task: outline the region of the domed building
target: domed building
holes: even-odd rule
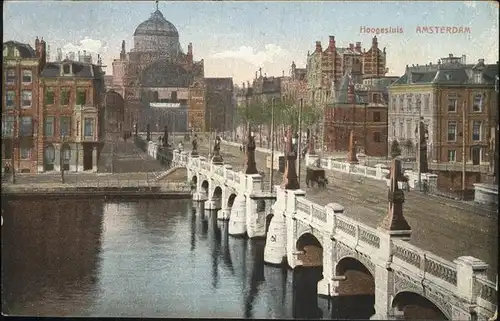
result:
[[[165,18],[158,6],[148,19],[139,24],[134,33],[134,47],[126,53],[126,44],[123,40],[120,58],[113,61],[113,77],[112,88],[123,96],[125,103],[125,111],[124,124],[125,130],[131,130],[136,123],[141,131],[145,131],[148,123],[152,131],[163,131],[165,124],[171,130],[179,131],[196,130],[205,130],[209,127],[228,130],[233,120],[226,115],[233,115],[232,100],[232,78],[225,78],[224,85],[221,92],[221,79],[217,78],[217,92],[209,93],[210,101],[217,101],[218,105],[208,107],[212,112],[207,112],[206,96],[209,89],[214,87],[207,83],[208,79],[204,79],[204,60],[194,61],[192,43],[188,44],[187,53],[183,52],[180,42],[179,32],[175,26]],[[210,120],[209,113],[215,122],[225,118],[224,124],[218,125]],[[226,105],[220,106],[221,101]]]

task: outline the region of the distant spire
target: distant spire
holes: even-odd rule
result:
[[[155,0],[156,6],[156,10],[159,10],[159,0]]]

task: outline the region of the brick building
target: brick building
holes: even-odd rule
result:
[[[428,133],[427,151],[430,170],[438,175],[438,187],[444,191],[459,191],[463,189],[462,182],[463,165],[465,160],[465,189],[471,189],[474,182],[489,182],[493,180],[495,147],[495,129],[498,123],[498,105],[495,89],[495,79],[498,74],[498,64],[485,64],[484,59],[479,59],[477,63],[467,65],[465,56],[455,57],[451,54],[447,57],[440,59],[437,64],[407,67],[405,74],[390,87],[389,130],[390,136],[388,140],[413,141],[419,116],[422,117]]]
[[[218,132],[224,132],[233,128],[233,120],[236,113],[236,109],[235,102],[233,98],[233,83],[232,78],[204,78],[206,93],[205,99],[206,103],[205,121],[205,129]]]
[[[354,83],[361,83],[364,77],[379,77],[386,74],[386,51],[379,48],[377,37],[373,37],[371,46],[368,50],[362,49],[361,42],[351,43],[348,47],[342,48],[337,46],[334,36],[329,36],[329,43],[327,48],[323,49],[320,41],[316,41],[316,46],[314,52],[308,54],[307,58],[306,75],[308,87],[308,104],[319,106],[323,106],[329,100],[333,90],[344,75],[349,72]]]
[[[46,44],[44,40],[35,39],[35,50],[30,45],[13,41],[3,42],[3,79],[2,104],[2,172],[6,167],[17,172],[28,172],[35,173],[39,164],[40,156],[36,147],[38,142],[41,138],[36,128],[42,118],[38,102],[39,93],[38,85],[40,70],[44,67],[46,60]]]
[[[44,121],[38,123],[38,135],[44,139],[38,139],[38,172],[53,171],[59,171],[62,163],[68,171],[96,171],[99,150],[102,146],[99,121],[103,116],[102,99],[104,95],[104,74],[100,66],[85,62],[66,60],[59,62],[48,62],[43,69],[40,76],[40,84],[39,91],[44,94],[39,96],[40,117]]]
[[[357,150],[362,152],[369,156],[381,157],[387,155],[387,106],[383,94],[377,90],[356,90],[351,74],[346,74],[339,82],[332,95],[333,103],[327,104],[324,112],[325,124],[324,143],[328,151],[348,151],[349,145],[349,140],[351,129],[354,133]]]

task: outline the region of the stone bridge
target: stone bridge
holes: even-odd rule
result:
[[[394,178],[389,190],[388,215],[377,230],[347,216],[342,205],[335,203],[321,206],[308,200],[304,191],[290,183],[294,178],[293,173],[285,173],[289,183],[274,187],[272,192],[263,190],[261,175],[233,171],[231,166],[213,162],[194,153],[174,151],[173,166],[185,166],[193,194],[193,200],[201,216],[208,209],[209,219],[229,219],[229,235],[267,238],[264,255],[265,262],[272,265],[286,264],[293,269],[300,267],[321,268],[322,275],[317,284],[317,294],[323,296],[368,295],[374,297],[374,319],[397,319],[404,318],[466,320],[496,320],[497,302],[497,284],[487,279],[486,274],[488,264],[471,256],[462,256],[450,262],[408,243],[411,233],[411,229],[402,215],[403,192],[397,188],[397,179]],[[297,158],[290,151],[285,171],[296,171],[290,164]],[[394,159],[392,173],[400,171],[400,162]]]

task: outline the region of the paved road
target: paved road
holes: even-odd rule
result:
[[[458,201],[440,198],[410,191],[405,194],[404,212],[413,232],[410,243],[429,251],[451,261],[460,256],[471,255],[486,261],[490,266],[489,276],[493,278],[497,271],[498,233],[498,216],[485,208]],[[334,171],[328,171],[329,177],[329,184],[326,190],[305,187],[305,166],[301,165],[301,186],[307,193],[307,198],[321,205],[335,202],[341,204],[345,207],[345,214],[372,227],[377,227],[387,213],[387,188],[385,182],[367,179],[360,182],[359,177]],[[227,164],[232,165],[234,170],[240,170],[243,166],[243,154],[237,146],[221,145],[221,154]],[[259,171],[268,171],[265,167],[266,153],[256,152],[256,160]],[[199,147],[200,154],[205,156],[208,152],[206,144]],[[281,180],[281,175],[276,175],[275,184],[279,184]]]
[[[129,138],[126,142],[122,139],[117,139],[112,142],[106,143],[101,153],[98,168],[98,172],[112,172],[117,173],[140,172],[160,172],[166,170],[159,162],[145,153],[134,145],[133,138]]]

